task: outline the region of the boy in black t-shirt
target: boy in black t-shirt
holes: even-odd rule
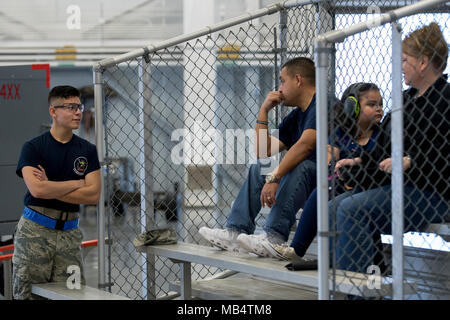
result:
[[[23,145],[16,172],[18,176],[23,178],[28,190],[24,199],[25,208],[16,229],[13,262],[13,291],[14,299],[31,299],[31,284],[38,283],[69,280],[68,267],[78,273],[80,282],[84,282],[80,245],[81,245],[82,235],[78,227],[78,218],[79,204],[97,204],[101,192],[100,168],[96,146],[73,134],[72,130],[77,129],[80,124],[83,107],[80,101],[80,92],[71,86],[57,86],[50,91],[48,101],[52,125],[50,131],[27,142]]]

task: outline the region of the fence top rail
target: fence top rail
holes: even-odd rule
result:
[[[425,11],[434,7],[437,5],[446,3],[449,0],[422,0],[422,1],[406,6],[395,9],[377,17],[368,20],[354,25],[344,29],[330,31],[317,36],[315,40],[319,43],[324,43],[322,44],[341,42],[348,37],[371,29],[382,25],[388,23],[394,22],[404,17],[413,15]]]
[[[177,36],[167,40],[162,41],[156,44],[152,44],[120,55],[102,60],[94,64],[94,70],[99,70],[113,66],[157,51],[213,33],[263,16],[270,15],[283,10],[307,5],[324,3],[329,0],[286,0],[281,2],[272,4],[252,12],[248,12],[236,17],[231,18],[211,26],[207,26],[194,32]],[[316,39],[325,42],[332,43],[342,41],[347,37],[370,29],[377,26],[398,20],[403,17],[415,14],[423,11],[427,9],[431,9],[435,6],[446,2],[449,0],[424,0],[417,3],[393,10],[380,16],[342,30],[331,31],[318,36]]]
[[[225,20],[211,26],[207,26],[194,32],[177,36],[167,40],[162,41],[154,45],[153,44],[110,58],[105,59],[98,62],[94,66],[94,70],[98,70],[116,65],[122,62],[128,61],[157,51],[163,49],[207,35],[242,23],[247,22],[260,17],[273,14],[282,10],[307,5],[316,4],[326,1],[324,0],[288,0],[269,5],[265,7],[252,12],[248,12],[236,17]]]

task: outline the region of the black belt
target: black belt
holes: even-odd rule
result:
[[[78,212],[72,212],[43,207],[39,206],[35,206],[29,205],[27,207],[47,217],[57,220],[61,220],[68,221],[78,219]]]

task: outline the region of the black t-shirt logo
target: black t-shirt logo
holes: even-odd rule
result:
[[[73,171],[78,175],[82,176],[85,172],[88,166],[88,162],[86,158],[84,157],[78,157],[75,161]]]

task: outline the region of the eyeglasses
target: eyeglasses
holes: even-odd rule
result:
[[[76,113],[79,109],[82,113],[84,110],[84,105],[82,104],[70,103],[65,104],[60,106],[52,106],[55,108],[63,108],[68,110],[72,112],[72,113]]]

